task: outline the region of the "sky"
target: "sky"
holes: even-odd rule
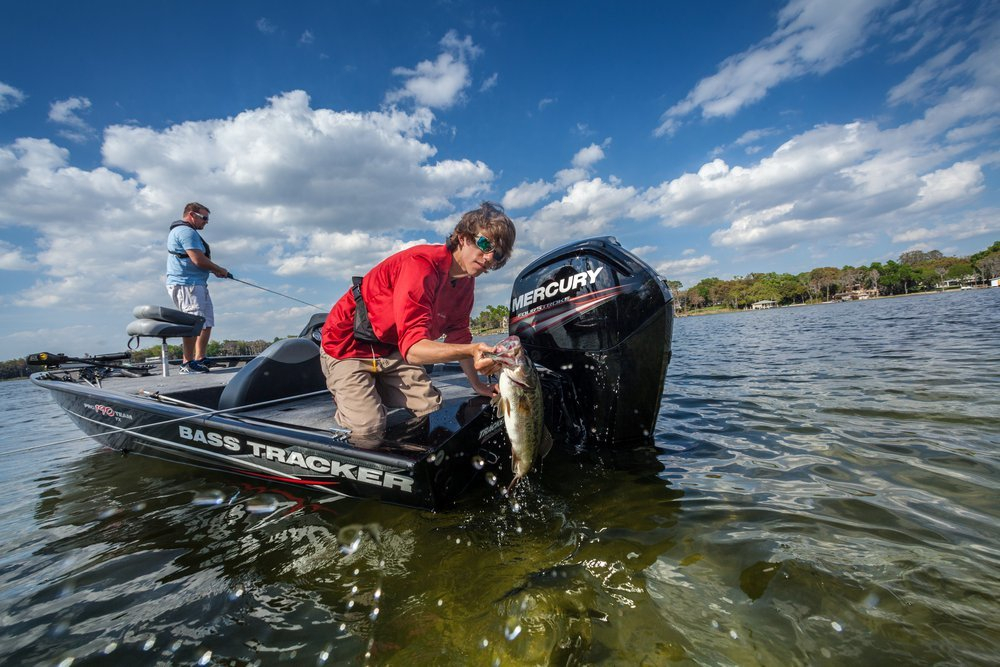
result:
[[[213,211],[205,231],[215,260],[243,280],[328,310],[357,276],[388,255],[415,243],[441,243],[463,213],[486,199],[503,204],[518,230],[515,252],[505,268],[478,278],[474,315],[490,305],[506,305],[518,271],[546,250],[587,237],[612,235],[666,278],[690,287],[702,279],[885,262],[915,248],[966,256],[1000,240],[1000,0],[815,0],[715,2],[495,2],[440,0],[326,2],[45,1],[5,4],[0,49],[0,360],[45,350],[77,355],[123,351],[134,305],[169,305],[164,283],[166,232],[188,201],[200,201]],[[236,281],[209,280],[217,312],[213,339],[268,339],[297,333],[316,309]]]

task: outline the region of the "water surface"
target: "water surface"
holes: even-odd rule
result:
[[[114,454],[82,438],[43,391],[21,381],[1,384],[4,465],[0,473],[0,661],[9,664],[401,664],[962,665],[995,664],[1000,626],[1000,509],[997,502],[1000,432],[1000,289],[679,319],[660,418],[651,448],[621,459],[615,469],[552,456],[511,499],[490,491],[448,512],[433,514],[358,500],[294,496],[287,491],[164,462]]]

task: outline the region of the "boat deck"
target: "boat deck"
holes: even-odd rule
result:
[[[116,376],[102,380],[101,388],[106,391],[193,407],[211,411],[217,409],[218,399],[226,385],[236,376],[240,368],[215,368],[209,373],[181,375],[174,370],[167,378],[159,374],[137,377]],[[293,427],[338,432],[345,432],[334,420],[335,406],[327,390],[307,392],[300,396],[264,405],[226,410],[226,414],[244,419],[274,423]],[[458,363],[437,364],[431,372],[432,383],[442,392],[443,406],[441,417],[454,415],[461,406],[477,396],[470,386]],[[389,413],[389,428],[410,418],[410,412],[397,408]]]

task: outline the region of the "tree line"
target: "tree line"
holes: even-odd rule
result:
[[[867,266],[819,267],[797,275],[786,273],[753,273],[728,280],[708,278],[687,289],[678,281],[666,280],[675,296],[678,311],[696,311],[711,308],[744,309],[759,301],[774,301],[778,306],[819,302],[861,293],[873,296],[888,296],[935,290],[947,281],[985,282],[1000,275],[1000,240],[988,248],[965,258],[949,257],[936,250],[926,252],[916,250],[903,253],[898,261],[874,262]]]

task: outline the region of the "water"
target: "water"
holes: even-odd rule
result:
[[[497,495],[436,515],[350,499],[298,498],[283,490],[139,457],[121,457],[85,440],[26,450],[79,435],[44,392],[22,382],[1,384],[4,464],[0,476],[0,662],[8,664],[518,665],[523,664],[665,665],[995,665],[1000,634],[1000,506],[997,501],[1000,430],[1000,289],[680,319],[654,448],[614,471],[552,458],[509,500]]]

